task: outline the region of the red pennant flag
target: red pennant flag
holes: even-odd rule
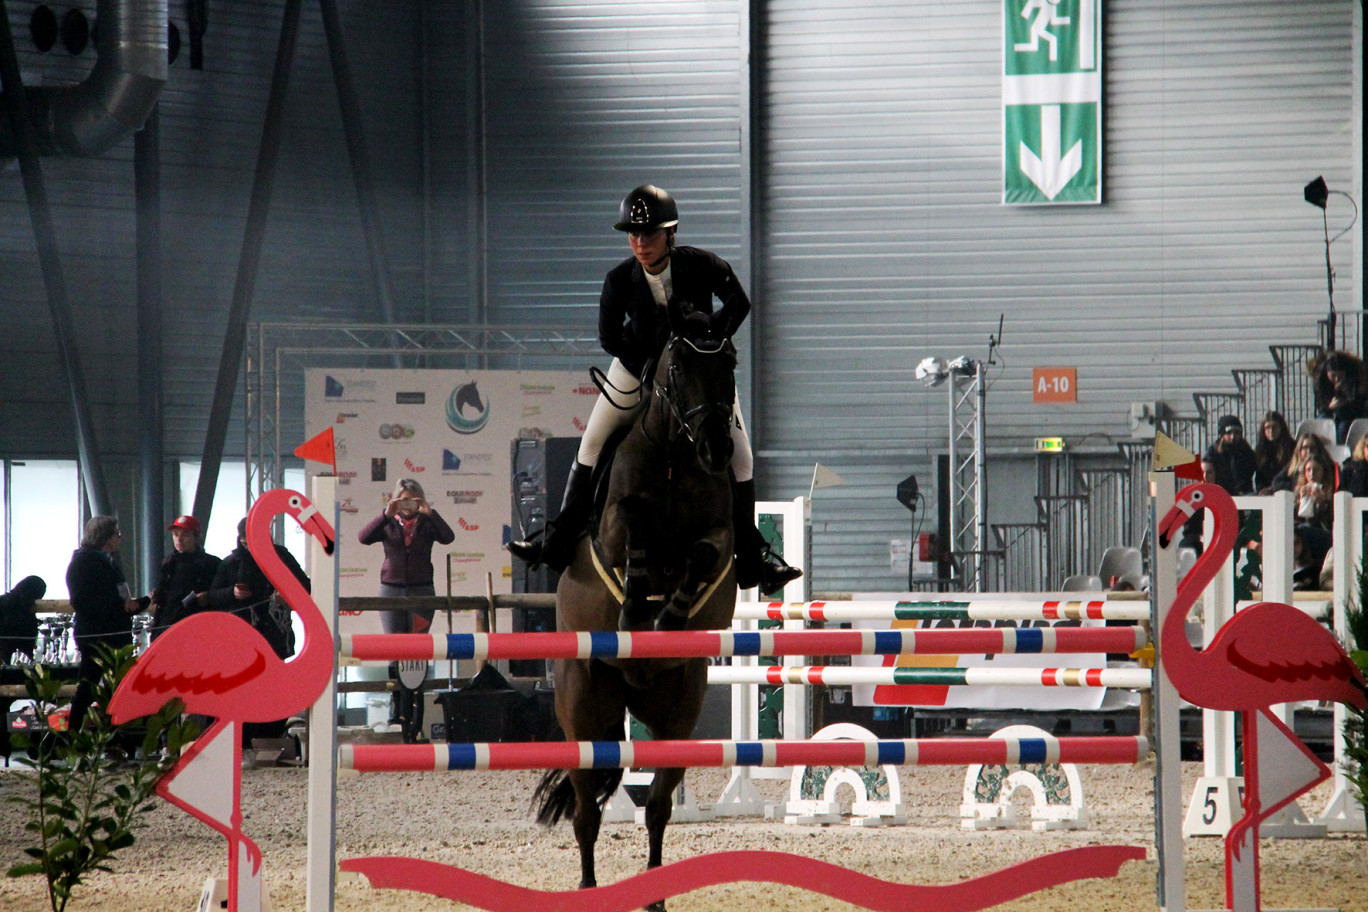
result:
[[[332,474],[336,475],[336,462],[333,427],[329,427],[324,431],[318,434],[299,446],[294,452],[295,456],[307,460],[327,464],[331,469]]]
[[[1174,471],[1175,477],[1194,481],[1200,481],[1205,480],[1200,458],[1194,458],[1191,462],[1175,466]]]

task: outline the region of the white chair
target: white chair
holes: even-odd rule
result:
[[[1113,581],[1129,583],[1135,589],[1140,589],[1144,579],[1143,555],[1139,548],[1130,547],[1112,546],[1104,550],[1097,575],[1101,580],[1104,587],[1109,587]]]
[[[1308,418],[1301,421],[1295,430],[1294,437],[1299,437],[1304,433],[1312,433],[1321,438],[1327,447],[1337,445],[1335,424],[1332,419],[1324,418]]]
[[[1064,579],[1061,587],[1062,591],[1103,591],[1104,587],[1101,578],[1094,575],[1077,574],[1068,576]]]
[[[1358,442],[1366,435],[1368,435],[1368,418],[1360,418],[1352,421],[1347,430],[1345,442],[1345,446],[1351,456]]]

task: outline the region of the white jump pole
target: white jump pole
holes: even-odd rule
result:
[[[306,869],[306,912],[333,912],[335,897],[336,770],[337,756],[336,703],[338,605],[338,543],[334,542],[334,555],[326,555],[316,539],[310,536],[308,558],[312,597],[327,623],[332,639],[333,668],[325,687],[309,711],[308,738],[308,799]],[[318,476],[313,479],[311,499],[322,515],[330,517],[334,530],[341,529],[340,514],[336,500],[336,477]]]
[[[1153,547],[1151,592],[1155,619],[1151,635],[1156,647],[1155,673],[1153,683],[1155,771],[1156,850],[1159,863],[1157,883],[1159,907],[1167,912],[1185,912],[1186,906],[1182,821],[1183,802],[1179,713],[1182,703],[1176,689],[1163,672],[1164,659],[1159,641],[1165,619],[1176,598],[1177,578],[1175,549]],[[1172,473],[1155,472],[1150,475],[1153,510],[1150,528],[1155,528],[1175,502],[1176,480]]]

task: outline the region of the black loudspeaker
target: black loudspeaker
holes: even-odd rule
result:
[[[522,608],[514,607],[512,611],[512,633],[535,632],[554,632],[556,628],[556,613],[554,608]],[[545,680],[547,676],[547,664],[546,660],[530,659],[510,659],[508,663],[508,672],[511,677],[520,678],[537,678]]]
[[[915,475],[910,475],[896,486],[896,498],[902,504],[912,510],[916,511],[919,488]]]
[[[516,539],[543,532],[548,519],[559,512],[569,474],[579,448],[580,439],[576,437],[516,438],[511,445],[512,487],[512,504],[511,531]],[[531,568],[514,556],[512,562],[513,571],[512,588],[514,593],[547,593],[555,591],[559,573],[546,567]]]

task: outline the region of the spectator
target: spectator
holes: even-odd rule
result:
[[[421,485],[413,478],[398,480],[391,498],[384,511],[359,531],[358,539],[362,545],[383,544],[385,558],[381,570],[379,596],[397,598],[435,595],[434,574],[431,554],[434,543],[449,544],[456,538],[453,530],[426,500]],[[423,698],[420,687],[408,688],[395,670],[396,682],[394,715],[402,724],[405,743],[413,743],[422,740]],[[385,633],[424,633],[431,627],[434,610],[395,610],[382,612],[381,620]]]
[[[1255,453],[1244,438],[1242,424],[1239,418],[1233,415],[1224,415],[1218,421],[1218,439],[1207,450],[1203,457],[1203,462],[1210,461],[1220,466],[1220,473],[1225,480],[1222,485],[1233,497],[1254,493],[1253,478],[1257,465]]]
[[[1338,491],[1346,491],[1357,497],[1368,497],[1368,436],[1364,436],[1356,443],[1350,456],[1340,467]]]
[[[1328,352],[1315,364],[1312,372],[1317,413],[1318,417],[1333,419],[1336,430],[1336,443],[1344,444],[1349,424],[1355,419],[1368,416],[1368,370],[1361,359],[1347,352],[1337,350]]]
[[[10,592],[0,596],[0,664],[5,664],[17,651],[34,660],[39,624],[36,613],[36,602],[46,594],[46,582],[36,575],[23,578]]]
[[[294,653],[294,638],[291,607],[277,595],[274,587],[262,572],[247,547],[246,522],[244,517],[237,526],[237,547],[218,564],[212,580],[203,596],[207,608],[231,612],[242,618],[261,634],[279,658],[286,659]],[[243,743],[250,746],[254,738],[279,738],[284,736],[288,719],[262,723],[244,723],[243,728]],[[306,590],[310,590],[310,579],[289,551],[281,545],[275,545],[276,555]]]
[[[1308,431],[1298,434],[1291,459],[1281,472],[1275,477],[1271,486],[1272,491],[1295,491],[1298,481],[1304,475],[1304,463],[1312,458],[1319,461],[1326,467],[1328,476],[1334,477],[1336,466],[1323,440],[1316,434]]]
[[[1333,516],[1333,501],[1334,485],[1331,476],[1323,462],[1314,458],[1305,461],[1296,489],[1296,514],[1299,524],[1311,525],[1329,532],[1331,528]]]
[[[1273,480],[1288,463],[1293,455],[1294,439],[1283,415],[1276,411],[1269,411],[1264,415],[1258,441],[1254,447],[1255,461],[1254,484],[1255,492],[1261,495],[1271,493]]]
[[[1325,559],[1332,546],[1332,536],[1329,531],[1312,525],[1298,524],[1293,532],[1294,565],[1293,586],[1294,590],[1318,590],[1322,588],[1322,575]]]
[[[74,552],[66,573],[66,581],[75,618],[74,625],[78,648],[81,654],[77,691],[72,701],[69,722],[72,729],[79,728],[94,698],[94,689],[101,675],[101,666],[96,662],[99,645],[115,648],[133,644],[131,615],[148,606],[150,599],[135,600],[131,598],[123,572],[113,558],[123,540],[118,521],[112,516],[96,515],[86,523],[80,547]]]
[[[201,546],[202,526],[193,515],[184,515],[177,518],[168,528],[172,535],[174,550],[163,560],[157,585],[150,594],[155,620],[150,634],[154,641],[173,624],[208,605],[205,593],[209,589],[221,559],[205,552]]]

